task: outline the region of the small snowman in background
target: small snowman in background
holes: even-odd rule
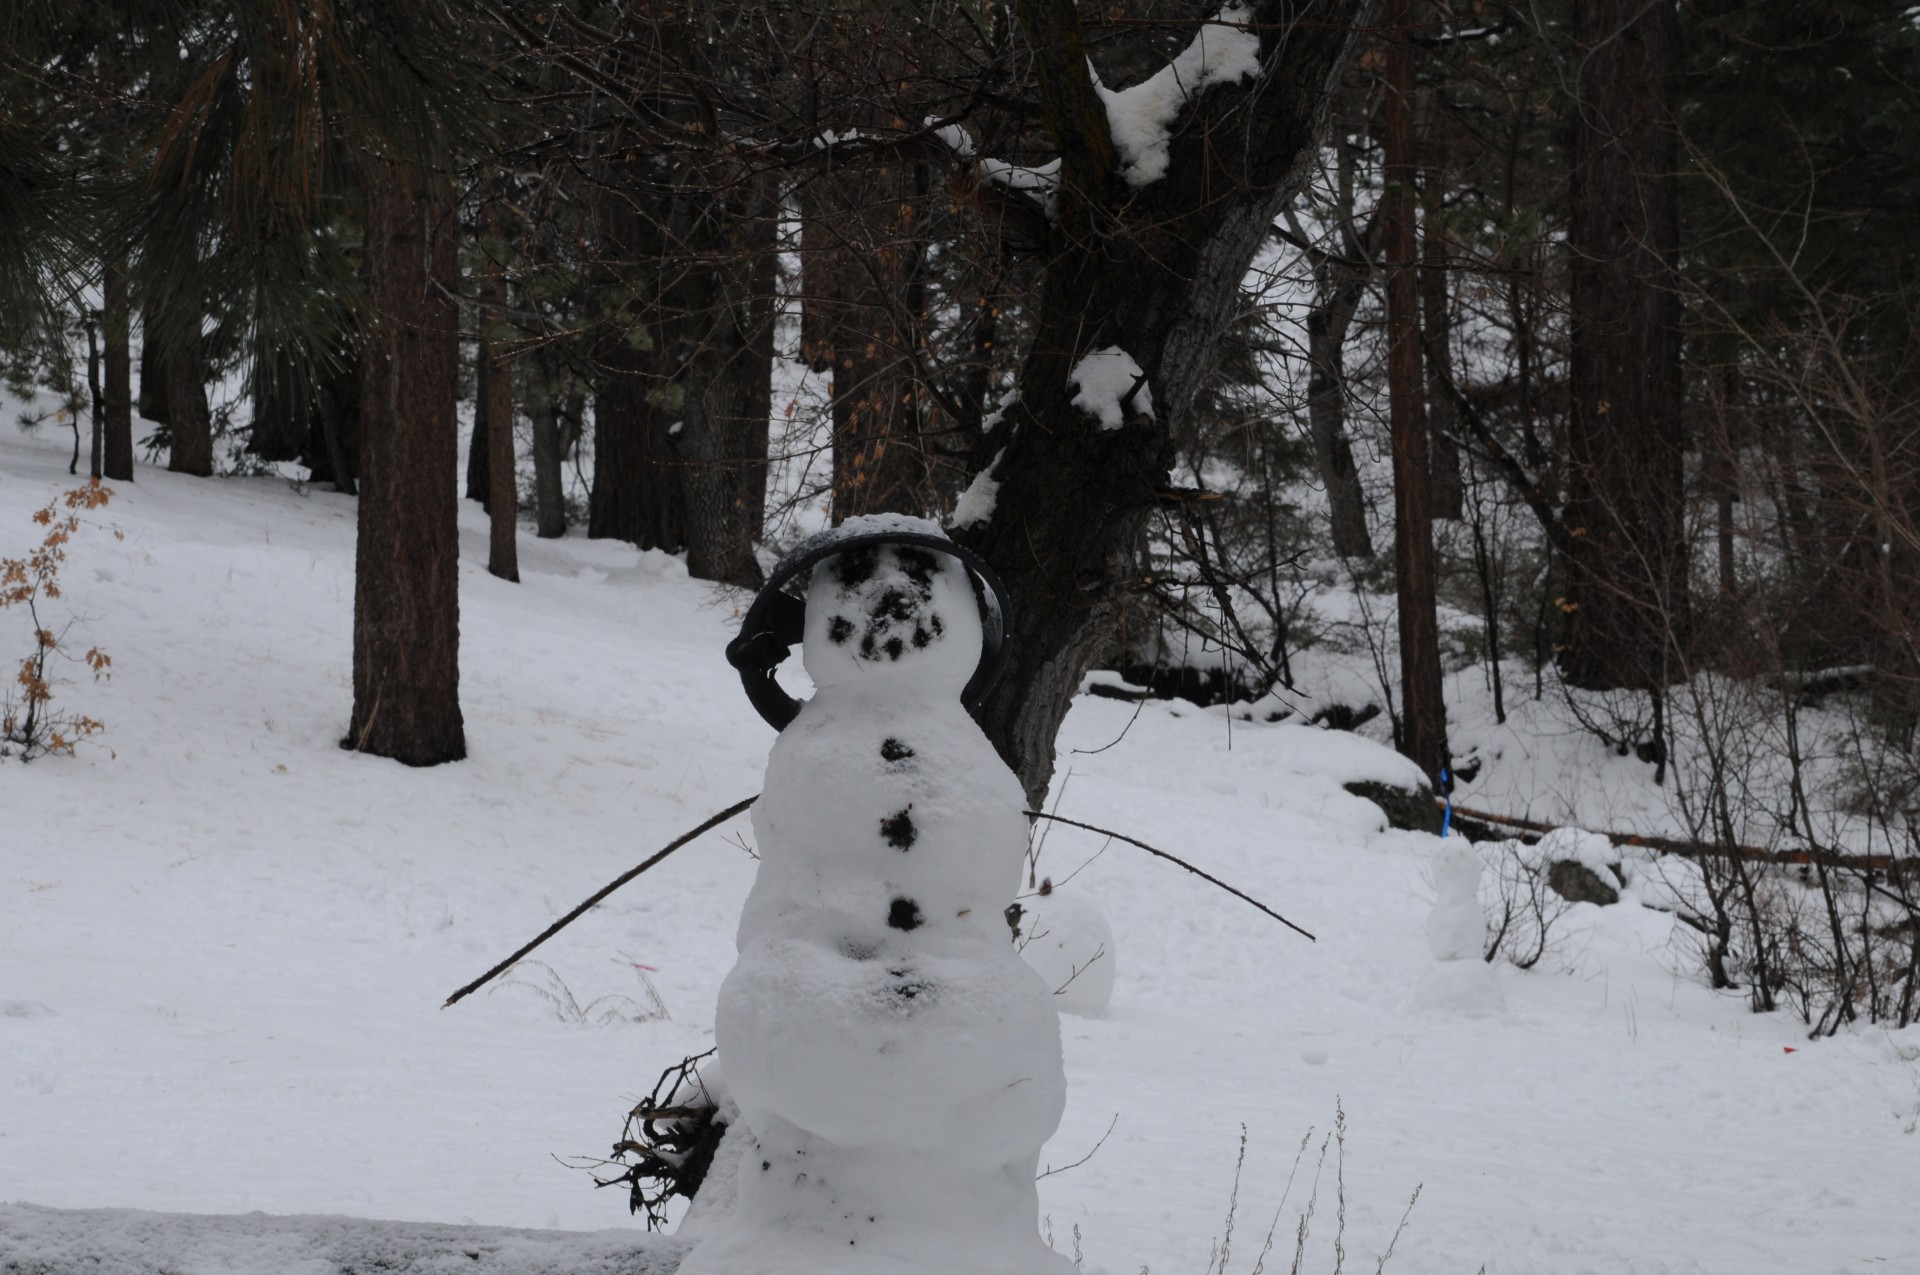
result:
[[[1477,849],[1462,837],[1443,838],[1430,860],[1430,873],[1436,897],[1426,925],[1428,945],[1436,965],[1422,981],[1415,996],[1422,1005],[1439,1010],[1472,1013],[1494,1012],[1504,1007],[1504,999],[1485,960],[1486,922],[1479,895],[1482,866]]]
[[[1043,878],[1035,890],[1022,896],[1008,916],[1016,928],[1016,950],[1054,992],[1056,1007],[1062,1011],[1090,1017],[1104,1016],[1111,1002],[1115,979],[1115,945],[1110,923],[1095,898],[1070,886],[1057,889],[1050,878]]]
[[[1040,1152],[1064,1111],[1065,1085],[1055,996],[1010,944],[1005,913],[1019,886],[1028,836],[1022,789],[966,710],[985,692],[981,601],[962,556],[992,585],[990,573],[921,519],[857,518],[794,551],[761,598],[781,609],[770,621],[755,605],[731,654],[761,712],[781,730],[752,817],[761,862],[738,926],[738,961],[721,988],[714,1031],[729,1100],[739,1114],[727,1135],[737,1186],[725,1217],[706,1213],[680,1275],[1072,1275],[1072,1264],[1040,1240],[1035,1176]],[[796,636],[816,694],[796,711],[771,686],[771,668]],[[808,561],[813,567],[804,610],[776,588]]]

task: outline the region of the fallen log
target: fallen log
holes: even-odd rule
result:
[[[1774,864],[1818,866],[1858,871],[1881,872],[1912,869],[1916,860],[1886,855],[1854,855],[1814,849],[1773,850],[1738,845],[1728,846],[1648,834],[1617,833],[1606,829],[1592,829],[1617,844],[1641,847],[1692,858],[1706,857],[1729,858]],[[1491,825],[1544,834],[1563,826],[1496,814],[1455,804],[1452,808],[1455,819],[1464,818]],[[1445,798],[1436,798],[1436,804],[1446,806]]]

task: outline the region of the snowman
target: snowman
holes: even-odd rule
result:
[[[1484,957],[1487,926],[1479,895],[1482,866],[1478,851],[1471,843],[1458,838],[1443,838],[1431,857],[1430,869],[1436,897],[1425,926],[1429,950],[1435,962],[1416,986],[1415,999],[1422,1007],[1446,1013],[1459,1013],[1473,1016],[1496,1013],[1504,1008],[1504,998]]]
[[[1050,988],[1013,951],[1004,912],[1018,889],[1027,835],[1022,789],[969,714],[1004,647],[1004,615],[995,609],[987,659],[980,601],[963,556],[991,583],[983,566],[922,519],[857,518],[803,546],[773,575],[780,619],[767,623],[758,603],[731,652],[761,710],[782,729],[752,818],[761,862],[738,927],[738,960],[721,988],[714,1032],[730,1101],[738,1110],[737,1189],[725,1218],[707,1219],[682,1275],[789,1275],[826,1271],[902,1275],[1071,1275],[1071,1263],[1040,1241],[1035,1176],[1039,1152],[1060,1121],[1065,1091],[1058,1020]],[[771,684],[771,664],[762,629],[797,632],[815,695],[796,711]],[[776,585],[812,563],[803,617]]]

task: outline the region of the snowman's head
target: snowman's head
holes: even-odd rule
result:
[[[817,687],[892,685],[957,696],[973,675],[982,653],[983,633],[979,603],[967,568],[956,558],[921,544],[862,544],[815,564],[808,593],[802,653],[804,666]]]

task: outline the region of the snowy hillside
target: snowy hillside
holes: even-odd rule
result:
[[[445,997],[612,877],[711,813],[757,791],[771,738],[721,656],[746,598],[688,580],[678,561],[611,542],[521,540],[520,586],[488,577],[483,515],[462,503],[462,686],[470,760],[422,772],[340,750],[350,697],[353,502],[272,479],[188,480],[144,467],[74,539],[63,577],[72,640],[110,653],[112,680],[57,685],[55,704],[106,723],[71,759],[0,760],[0,1202],[198,1212],[338,1213],[407,1221],[586,1230],[629,1225],[625,1199],[565,1162],[605,1155],[631,1105],[665,1068],[711,1046],[715,1000],[754,867],[745,818],[691,845],[555,939],[512,980],[442,1012]],[[1064,825],[1046,831],[1038,871],[1101,903],[1116,935],[1114,1004],[1104,1018],[1064,1018],[1068,1108],[1038,1189],[1054,1245],[1116,1275],[1251,1272],[1273,1225],[1270,1271],[1291,1266],[1301,1214],[1315,1198],[1302,1271],[1333,1271],[1342,1210],[1347,1264],[1370,1272],[1420,1190],[1387,1270],[1421,1273],[1920,1271],[1920,1032],[1865,1029],[1812,1045],[1796,1021],[1705,990],[1683,954],[1690,932],[1628,888],[1620,905],[1571,909],[1537,968],[1491,970],[1505,1009],[1470,1016],[1429,995],[1430,836],[1395,831],[1343,782],[1404,778],[1408,767],[1377,743],[1300,724],[1234,720],[1181,702],[1082,697],[1065,726],[1051,808],[1175,851],[1317,933],[1312,944],[1174,867]],[[0,430],[0,557],[38,542],[31,513],[70,485],[63,440],[8,427]],[[1521,769],[1490,762],[1485,789],[1522,814]],[[24,628],[0,615],[0,659],[24,655]],[[1344,1147],[1320,1151],[1344,1111]]]

